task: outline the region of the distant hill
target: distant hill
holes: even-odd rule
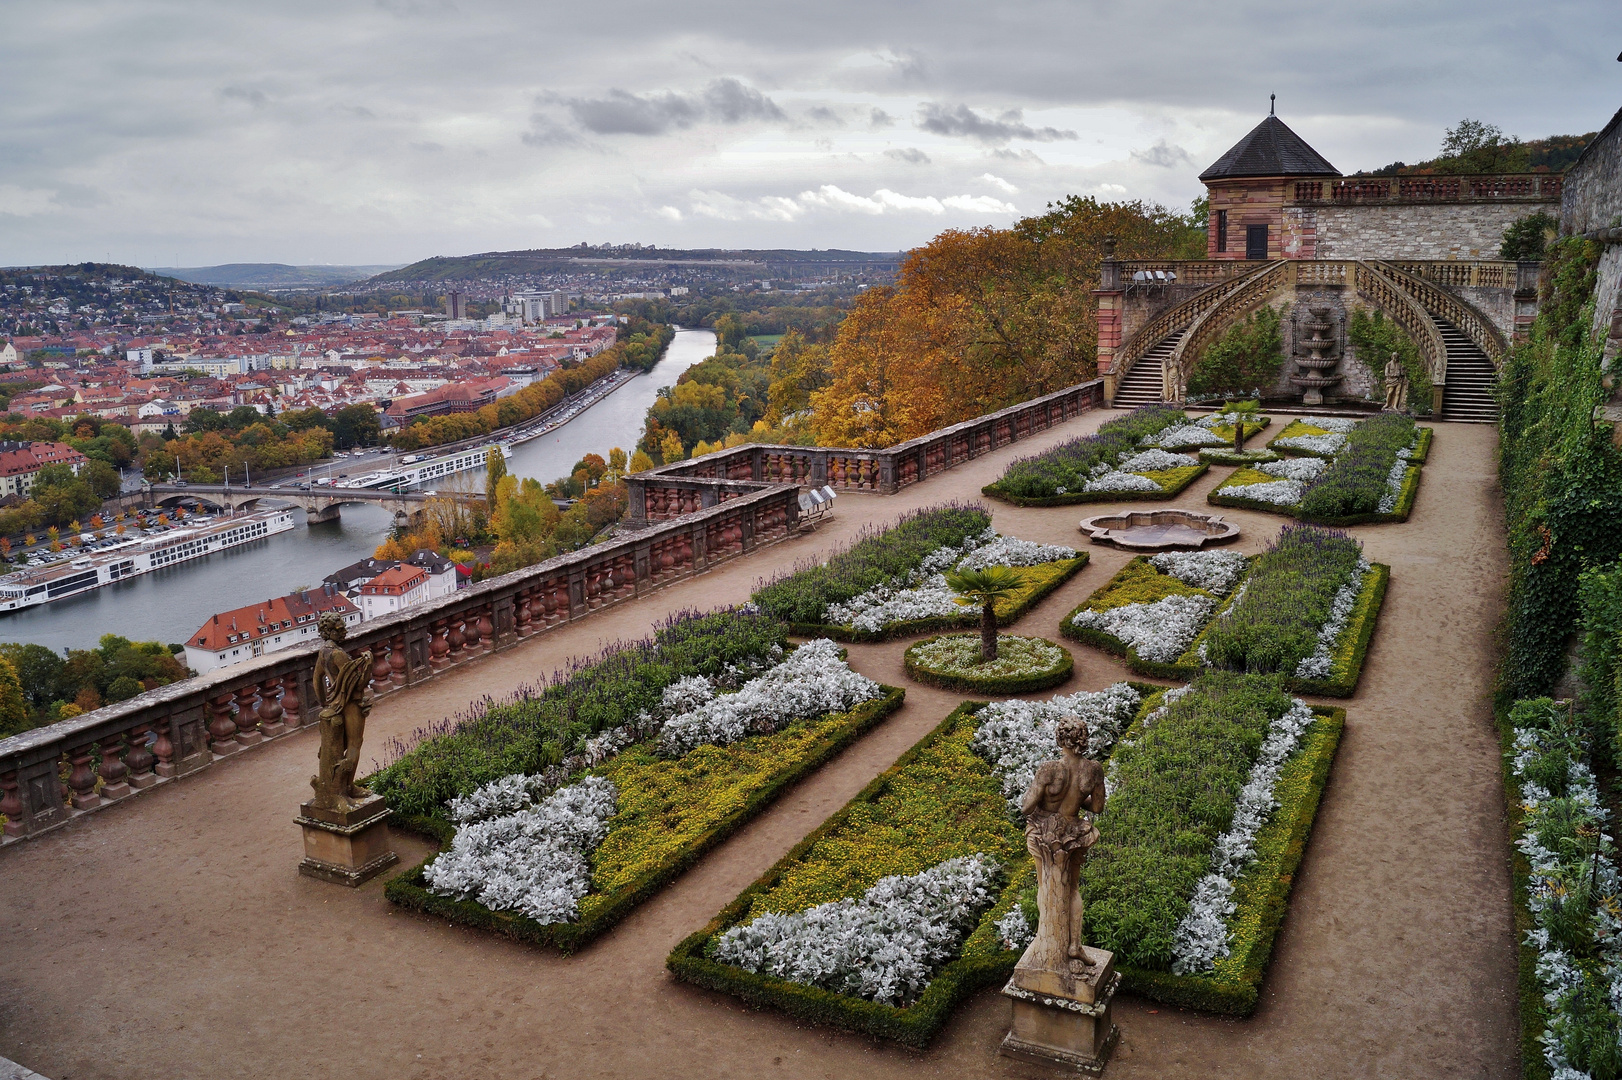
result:
[[[267,289],[335,286],[363,280],[396,269],[395,265],[359,265],[355,266],[327,265],[300,266],[272,263],[246,263],[186,268],[165,267],[151,268],[151,272],[198,284],[241,289]]]
[[[633,274],[650,270],[712,271],[716,276],[739,278],[797,277],[831,273],[866,273],[893,274],[903,252],[864,252],[840,250],[805,251],[785,249],[665,249],[634,245],[592,247],[583,245],[569,248],[489,252],[463,256],[437,256],[374,276],[367,284],[373,287],[411,283],[504,279],[532,275],[596,272]]]

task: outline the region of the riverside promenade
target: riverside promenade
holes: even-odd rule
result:
[[[353,891],[298,876],[302,839],[293,818],[307,793],[318,741],[313,727],[0,853],[0,1054],[56,1080],[253,1077],[401,1080],[623,1077],[1041,1077],[1055,1074],[997,1056],[1008,1007],[993,988],[973,997],[923,1053],[793,1020],[672,981],[662,966],[667,953],[938,722],[960,697],[912,683],[901,670],[906,640],[849,649],[854,668],[908,691],[904,707],[583,952],[567,958],[398,910],[382,898],[382,878]],[[1353,529],[1372,559],[1392,566],[1391,585],[1314,831],[1255,1017],[1237,1022],[1118,997],[1121,1040],[1109,1077],[1510,1077],[1518,1074],[1514,944],[1502,789],[1489,698],[1506,564],[1491,426],[1440,424],[1411,521]],[[487,694],[498,696],[612,640],[642,636],[670,612],[742,602],[760,578],[827,552],[912,507],[976,498],[1010,460],[1096,428],[1115,413],[1099,409],[886,496],[844,494],[824,527],[550,631],[378,701],[366,739],[370,752]],[[1058,639],[1058,621],[1130,557],[1083,541],[1076,521],[1111,506],[1016,509],[988,499],[999,532],[1089,550],[1091,564],[1017,623],[1015,632]],[[1070,642],[1077,675],[1055,693],[1102,688],[1128,672],[1103,652]],[[1244,531],[1237,550],[1257,552],[1288,518],[1229,509]],[[1230,470],[1214,469],[1170,505],[1206,510],[1205,496]],[[431,848],[397,833],[402,866],[415,865]]]

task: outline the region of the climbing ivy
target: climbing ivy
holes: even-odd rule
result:
[[[1584,569],[1613,564],[1622,554],[1622,455],[1612,443],[1610,428],[1594,424],[1594,408],[1603,401],[1599,346],[1590,332],[1599,246],[1568,237],[1550,244],[1538,317],[1529,340],[1511,349],[1500,377],[1500,470],[1511,560],[1504,657],[1499,690],[1509,700],[1547,695],[1564,672],[1567,641],[1580,623],[1579,580]]]
[[[1348,339],[1354,348],[1357,361],[1371,372],[1376,388],[1383,388],[1384,370],[1387,359],[1395,351],[1409,380],[1408,407],[1422,416],[1432,412],[1433,386],[1427,365],[1421,359],[1417,345],[1401,327],[1377,309],[1371,314],[1363,308],[1354,308],[1348,329]]]
[[[1283,363],[1281,312],[1273,307],[1263,307],[1232,326],[1215,342],[1208,347],[1191,372],[1188,383],[1188,393],[1195,398],[1219,395],[1249,394],[1254,396],[1273,387]]]

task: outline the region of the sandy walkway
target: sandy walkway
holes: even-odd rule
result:
[[[925,1054],[838,1032],[807,1027],[671,981],[662,966],[667,952],[935,724],[959,699],[905,680],[899,643],[851,648],[852,662],[870,676],[909,688],[905,707],[584,953],[567,959],[394,910],[376,882],[353,892],[297,876],[300,836],[291,819],[306,790],[316,741],[309,731],[0,855],[0,1053],[58,1080],[167,1077],[426,1078],[1048,1076],[996,1056],[1007,1008],[993,990],[976,996]],[[1498,1077],[1516,1074],[1515,971],[1498,769],[1488,698],[1504,568],[1491,427],[1441,425],[1414,518],[1407,525],[1359,528],[1371,558],[1393,565],[1391,589],[1256,1018],[1235,1023],[1124,999],[1117,1013],[1124,1035],[1110,1077]],[[669,611],[742,601],[761,575],[817,554],[908,507],[973,496],[1014,456],[1095,427],[1111,414],[1097,412],[890,498],[847,496],[823,531],[572,625],[379,703],[368,745],[528,680],[611,639],[640,635]],[[1128,557],[1092,547],[1093,564],[1021,621],[1018,631],[1056,637],[1058,620]],[[998,529],[1029,539],[1076,544],[1080,508],[1024,510],[995,505]],[[1076,645],[1077,677],[1060,691],[1102,687],[1127,673],[1107,655]],[[1230,510],[1246,530],[1240,549],[1257,551],[1285,519]],[[1178,501],[1194,508],[1228,470],[1216,469]],[[401,838],[401,858],[412,864],[428,849]]]

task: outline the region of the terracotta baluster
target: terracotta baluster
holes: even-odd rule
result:
[[[231,717],[234,695],[230,692],[225,692],[211,699],[208,706],[214,717],[208,726],[212,753],[224,755],[236,752],[242,746],[234,740],[237,728]]]
[[[388,641],[381,640],[370,646],[373,655],[372,682],[374,695],[380,695],[390,689],[389,677],[391,672],[389,657]]]
[[[299,680],[296,675],[285,677],[282,681],[282,695],[279,703],[281,707],[283,722],[289,730],[296,730],[304,724],[305,720],[302,702],[299,695]]]
[[[138,790],[153,786],[158,780],[153,772],[154,756],[147,744],[147,736],[154,726],[150,723],[144,723],[134,728],[130,736],[129,749],[125,756],[124,763],[128,771],[125,780],[131,787]]]
[[[557,616],[558,606],[555,582],[548,581],[542,584],[540,596],[542,608],[542,620],[544,625],[551,626]]]
[[[521,638],[528,637],[533,631],[531,624],[531,601],[533,594],[533,587],[521,591],[515,597],[515,632]]]
[[[479,620],[476,611],[470,611],[465,614],[462,628],[463,642],[463,655],[472,656],[480,652],[480,633]]]
[[[237,710],[235,720],[237,727],[236,740],[244,746],[250,746],[263,742],[263,736],[259,730],[259,720],[256,714],[257,686],[251,684],[240,688],[236,692]]]
[[[175,765],[173,764],[174,748],[169,736],[169,723],[167,719],[158,722],[155,728],[156,738],[151,749],[157,760],[154,770],[159,778],[172,778],[175,774]]]
[[[486,605],[481,609],[478,624],[482,647],[485,652],[493,651],[495,645],[495,630],[493,618],[493,605]],[[401,638],[401,646],[403,654],[403,638]]]
[[[390,643],[389,664],[389,679],[394,686],[403,686],[406,681],[407,658],[405,636],[401,634],[392,639]]]
[[[22,817],[24,808],[19,794],[19,779],[16,771],[0,774],[0,814],[6,818],[4,829],[6,835],[17,836],[23,833]]]
[[[125,738],[122,732],[101,739],[99,746],[101,757],[99,772],[102,782],[100,797],[107,801],[115,801],[131,794],[131,789],[126,780],[129,770],[122,759],[125,748]]]
[[[71,790],[71,803],[74,808],[81,810],[88,810],[100,805],[101,799],[95,792],[96,776],[90,767],[92,754],[91,743],[69,751],[68,755],[71,763],[71,770],[66,784]]]
[[[284,708],[280,701],[281,677],[273,677],[263,681],[258,688],[259,702],[256,711],[263,734],[268,738],[273,738],[285,733],[288,729],[284,721]]]

